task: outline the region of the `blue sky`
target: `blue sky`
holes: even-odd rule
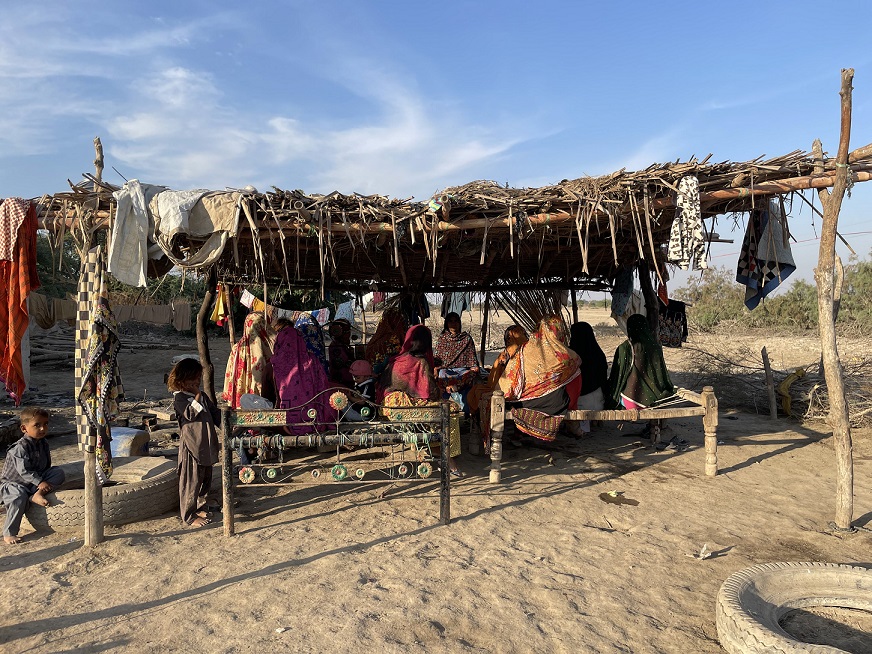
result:
[[[842,11],[829,11],[819,2],[526,2],[444,1],[439,3],[303,0],[292,2],[74,2],[2,3],[0,21],[0,194],[30,197],[64,190],[92,167],[94,136],[101,135],[106,153],[106,180],[121,182],[112,165],[126,177],[178,188],[242,186],[300,188],[310,192],[353,191],[425,199],[443,187],[490,178],[522,188],[713,152],[713,161],[740,160],[809,148],[816,136],[834,156],[839,137],[839,69],[855,67],[852,148],[872,142],[872,51],[868,43],[872,3],[853,3]],[[871,231],[872,182],[858,185],[844,205],[840,225],[845,233]],[[793,214],[798,275],[809,279],[818,248],[808,208]],[[714,264],[734,267],[738,245],[713,248]],[[872,250],[872,233],[846,237],[863,258]],[[717,230],[726,237],[727,220]]]

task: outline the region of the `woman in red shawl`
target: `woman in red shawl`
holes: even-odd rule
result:
[[[408,329],[402,346],[399,353],[387,366],[381,379],[384,390],[384,414],[390,420],[433,420],[434,410],[438,412],[438,401],[441,395],[433,373],[434,363],[431,332],[425,325],[417,325]],[[461,476],[454,460],[460,453],[459,425],[455,428],[456,421],[452,420],[449,443],[449,464],[452,475]],[[421,407],[416,410],[392,411],[391,408]]]
[[[445,316],[444,328],[434,349],[435,357],[439,360],[435,371],[438,384],[441,390],[462,406],[464,412],[468,417],[470,409],[467,399],[467,394],[478,376],[479,366],[472,337],[467,333],[462,331],[461,318],[456,312],[450,312]]]
[[[278,404],[277,408],[288,409],[287,418],[288,423],[314,423],[310,425],[296,425],[287,427],[288,432],[295,435],[305,434],[318,430],[318,425],[337,421],[336,412],[329,406],[329,393],[324,392],[329,386],[327,374],[319,359],[308,350],[305,339],[297,329],[289,326],[281,330],[276,338],[275,346],[271,360],[275,380]]]

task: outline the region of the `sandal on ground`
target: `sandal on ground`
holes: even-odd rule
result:
[[[190,522],[186,523],[187,527],[196,528],[204,527],[212,523],[211,517],[205,517],[197,516]]]
[[[458,478],[462,478],[466,475],[460,470],[450,470],[450,475],[453,477]]]

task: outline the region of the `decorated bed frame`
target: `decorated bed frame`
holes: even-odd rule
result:
[[[672,406],[661,408],[648,408],[640,410],[572,410],[565,413],[564,418],[571,421],[591,420],[608,421],[633,421],[702,416],[704,432],[705,460],[705,476],[717,476],[718,469],[717,448],[718,402],[712,386],[705,386],[700,394],[686,389],[677,389],[676,394],[678,399],[687,406]],[[490,483],[500,483],[501,477],[502,441],[506,420],[513,420],[512,411],[506,410],[504,393],[499,390],[482,396],[481,424],[490,424]],[[655,426],[652,432],[652,444],[659,442],[659,427]]]
[[[355,422],[316,422],[317,412],[309,412],[310,422],[294,423],[288,421],[288,410],[251,410],[222,408],[222,448],[223,512],[224,534],[230,536],[235,533],[234,490],[238,483],[248,487],[331,483],[368,484],[407,482],[429,482],[438,471],[440,494],[440,523],[450,523],[449,441],[450,406],[447,401],[426,411],[419,407],[390,407],[394,418]],[[278,460],[245,464],[234,462],[234,454],[240,448],[256,448],[260,451],[271,450],[277,452]],[[294,460],[293,451],[302,448],[335,449],[335,454],[328,460],[300,462]],[[285,433],[291,431],[310,431],[302,436]],[[434,445],[439,445],[439,455],[433,455]],[[396,419],[407,414],[409,419]],[[256,432],[257,428],[272,430]]]

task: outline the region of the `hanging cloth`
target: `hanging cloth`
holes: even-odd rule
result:
[[[19,230],[25,219],[31,203],[23,198],[14,197],[5,199],[0,206],[0,260],[10,260],[14,259]]]
[[[789,235],[780,206],[780,201],[772,199],[768,204],[755,209],[749,218],[738,264],[736,281],[746,286],[745,304],[750,311],[757,307],[762,299],[776,289],[796,269],[789,242]]]
[[[217,295],[214,307],[211,315],[210,320],[220,327],[224,325],[228,317],[229,313],[226,301],[226,294],[224,284],[219,283],[217,287]]]
[[[707,269],[705,246],[702,229],[702,220],[698,179],[694,176],[685,176],[679,181],[676,199],[676,211],[671,230],[668,251],[668,261],[676,264],[683,270]]]
[[[21,398],[26,389],[21,351],[21,344],[29,325],[27,299],[31,291],[40,287],[36,266],[36,240],[37,220],[35,206],[31,203],[29,205],[18,229],[14,247],[16,255],[10,260],[0,260],[0,333],[4,334],[2,354],[0,358],[0,378],[4,382],[6,391],[13,400],[16,406],[20,405]],[[4,217],[9,217],[9,212],[4,212]]]

